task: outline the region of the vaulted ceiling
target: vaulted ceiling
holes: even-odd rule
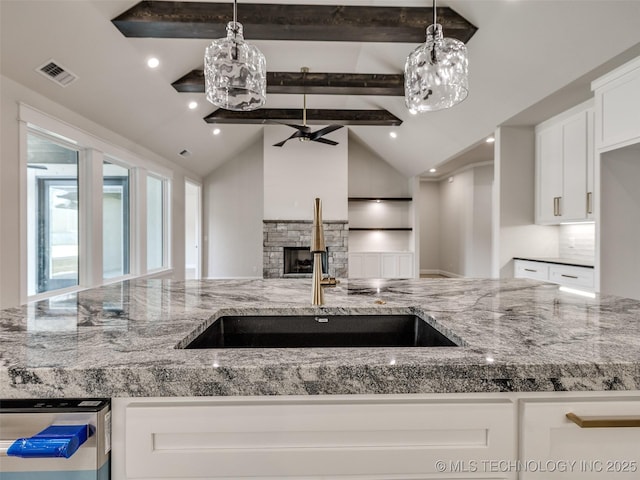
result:
[[[365,144],[406,175],[416,175],[460,155],[473,156],[474,148],[500,124],[532,124],[589,97],[589,79],[604,62],[612,66],[640,52],[640,0],[584,0],[566,1],[520,0],[441,0],[437,13],[442,16],[446,36],[458,36],[466,25],[470,65],[470,95],[463,103],[449,110],[415,116],[407,112],[399,86],[406,56],[424,39],[424,24],[430,23],[430,0],[297,0],[278,12],[277,0],[252,0],[257,13],[241,0],[238,6],[238,19],[244,26],[245,38],[265,54],[270,77],[266,108],[288,120],[299,114],[304,90],[310,110],[334,112],[315,121],[333,123],[343,111],[377,111],[382,125],[372,125],[356,115],[349,124],[350,137]],[[204,98],[201,73],[204,50],[211,40],[224,35],[224,26],[231,16],[231,1],[213,1],[215,11],[206,8],[205,2],[144,2],[145,12],[125,18],[138,0],[45,0],[41,1],[1,0],[0,5],[1,34],[0,73],[202,176],[207,174],[261,137],[262,121],[258,113],[241,125],[231,112],[219,111]],[[63,89],[34,71],[51,58],[79,76],[77,81]],[[308,15],[314,9],[333,11],[332,21],[318,29],[319,14]],[[147,57],[157,56],[162,64],[153,71],[146,66]],[[370,7],[387,8],[382,15],[367,17]],[[388,40],[394,32],[409,32],[399,41]],[[303,65],[311,70],[301,84],[299,72]],[[129,29],[147,28],[140,36],[129,36]],[[212,135],[212,122],[219,123],[220,135]],[[199,102],[194,111],[186,108],[190,100]],[[187,159],[178,154],[185,148],[193,154]],[[299,38],[306,30],[316,36]],[[392,129],[398,134],[394,140],[388,135]]]

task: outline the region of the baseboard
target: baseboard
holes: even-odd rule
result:
[[[440,270],[434,269],[420,269],[420,273],[421,275],[426,274],[430,274],[435,275],[440,274]]]
[[[445,271],[440,269],[439,274],[450,278],[464,278],[464,276],[459,274],[454,273]]]

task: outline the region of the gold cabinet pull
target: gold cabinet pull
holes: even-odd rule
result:
[[[566,414],[566,417],[581,428],[607,428],[630,427],[640,427],[640,416],[579,416],[571,412]]]
[[[554,216],[558,216],[558,198],[560,197],[554,197],[553,200],[553,212]]]
[[[593,198],[593,194],[592,192],[588,192],[587,195],[587,214],[592,214],[593,212],[593,201],[592,203]]]

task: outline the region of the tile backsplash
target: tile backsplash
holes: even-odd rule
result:
[[[559,253],[561,258],[585,261],[594,262],[595,258],[595,223],[583,224],[561,225],[559,236]]]

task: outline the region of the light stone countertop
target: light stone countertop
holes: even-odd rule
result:
[[[431,393],[640,390],[640,302],[611,296],[598,296],[594,299],[559,291],[557,285],[522,279],[504,280],[454,279],[378,280],[343,280],[336,288],[326,288],[324,307],[311,307],[311,279],[272,279],[264,280],[219,280],[185,281],[139,280],[110,285],[0,311],[0,398],[279,395]],[[438,330],[462,340],[464,347],[405,348],[208,349],[188,350],[174,348],[187,337],[193,338],[221,314],[266,314],[409,313],[432,317]]]

